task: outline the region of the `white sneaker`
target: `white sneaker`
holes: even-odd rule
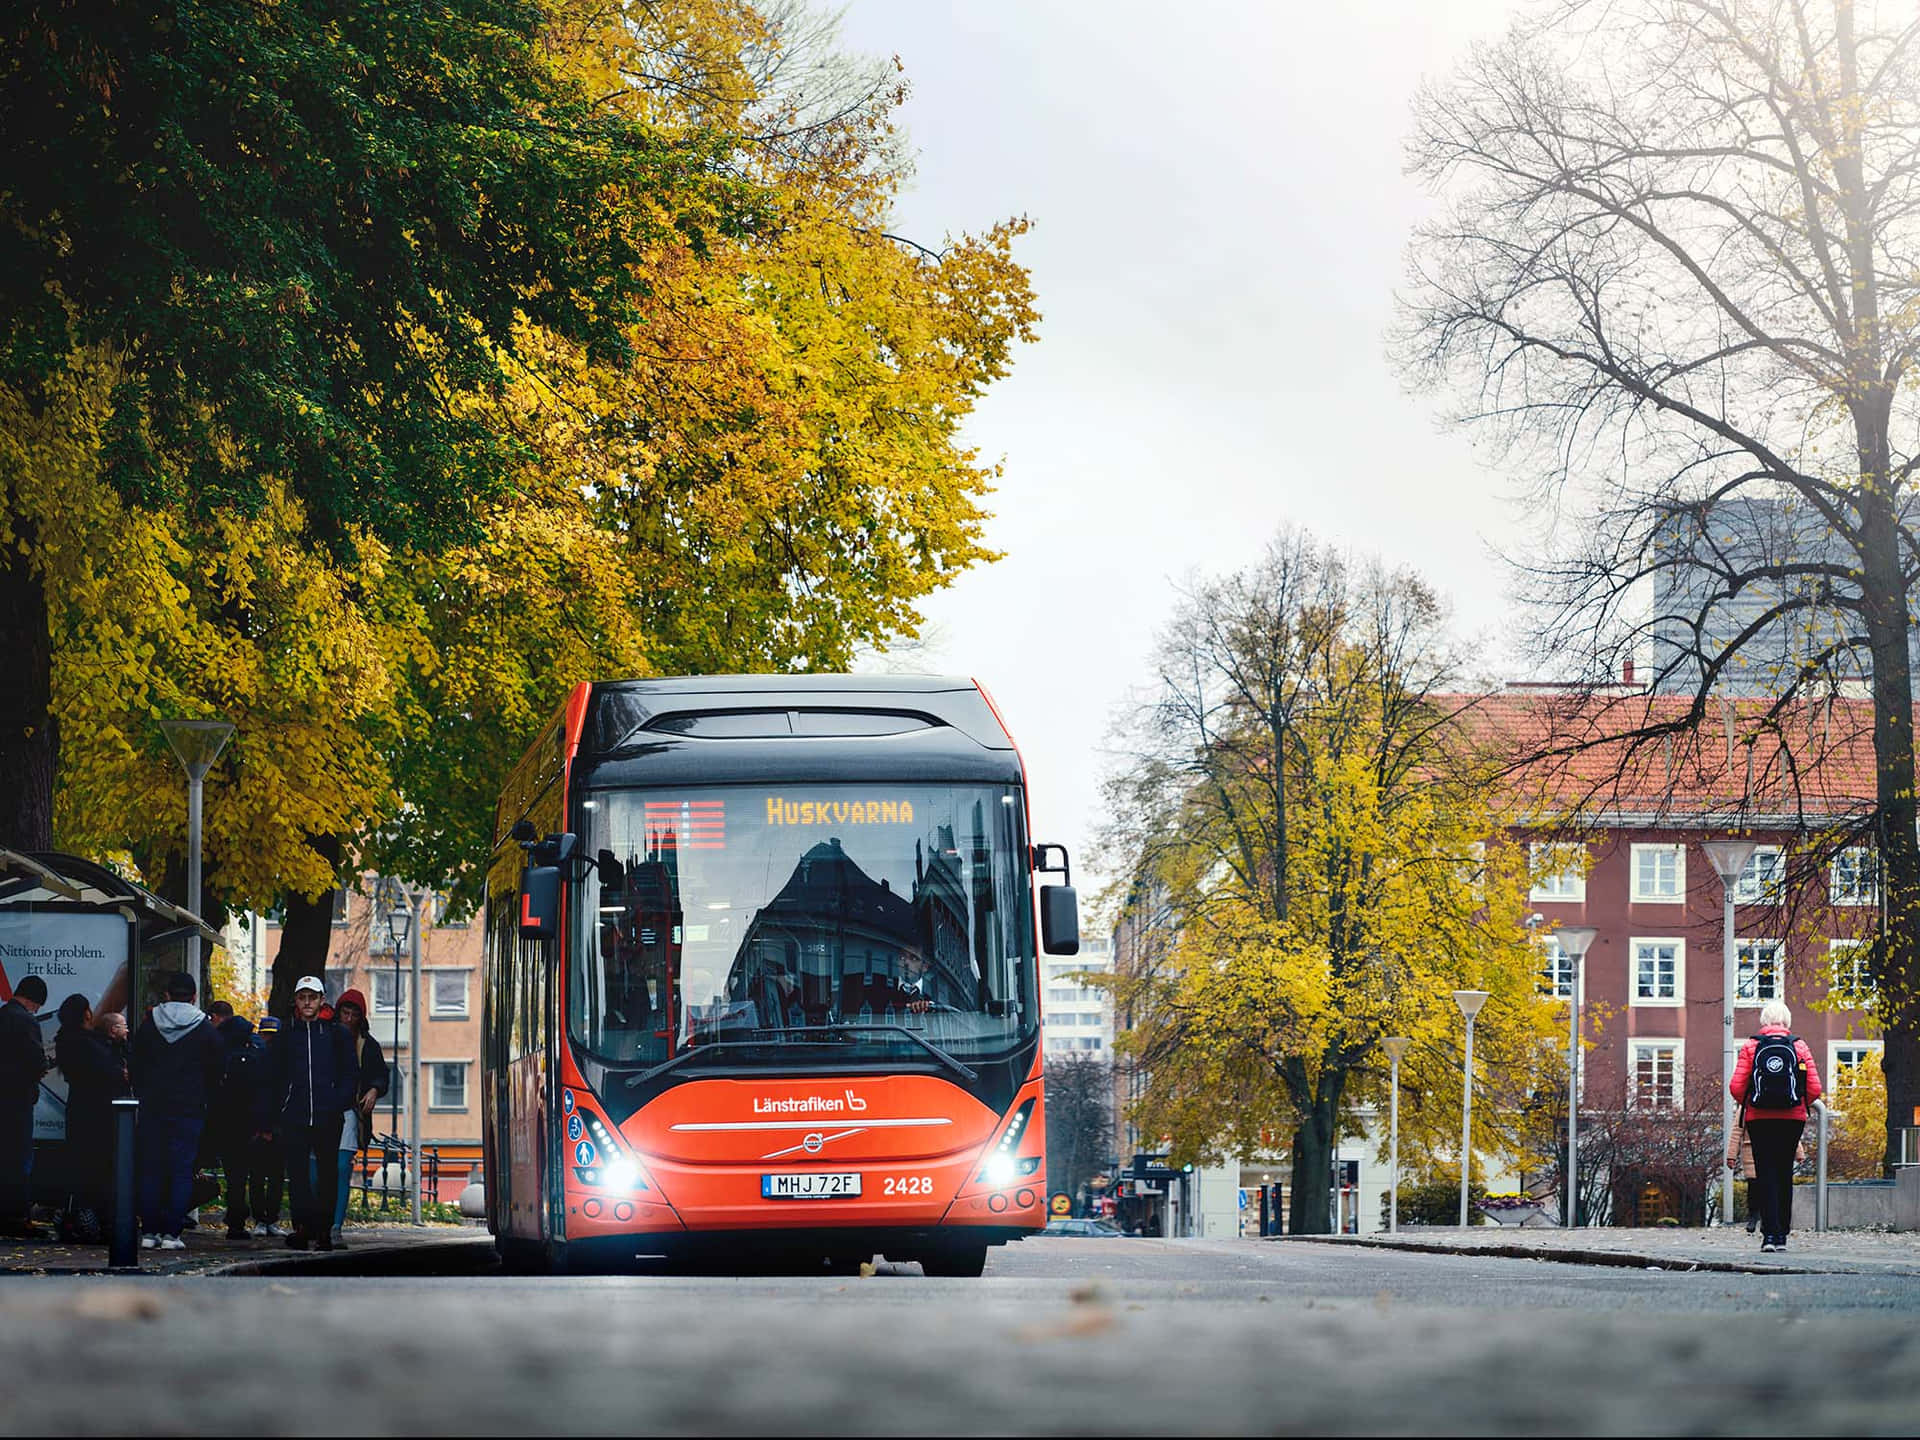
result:
[[[170,1250],[174,1251],[187,1249],[183,1240],[179,1235],[170,1235],[160,1239],[157,1248],[163,1250]]]
[[[143,1249],[153,1249],[157,1247],[159,1243],[159,1236],[152,1234],[145,1234],[140,1241],[140,1247]]]
[[[275,1223],[269,1223],[260,1228],[260,1233],[271,1238],[286,1238],[291,1232]]]

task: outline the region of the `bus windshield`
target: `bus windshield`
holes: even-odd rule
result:
[[[567,993],[569,1030],[575,1044],[608,1064],[650,1068],[703,1046],[734,1064],[773,1067],[830,1056],[862,1065],[925,1057],[929,1044],[959,1060],[996,1057],[1033,1035],[1038,1019],[1024,822],[1018,794],[1011,786],[811,785],[591,791],[582,802],[582,849],[596,861],[580,883]]]

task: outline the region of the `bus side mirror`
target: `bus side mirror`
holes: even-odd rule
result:
[[[1076,890],[1069,885],[1049,885],[1040,887],[1040,914],[1043,948],[1047,954],[1075,955],[1079,949],[1079,928]]]
[[[532,939],[552,938],[557,933],[559,904],[561,889],[561,868],[556,865],[528,865],[523,869],[520,892],[519,935]]]

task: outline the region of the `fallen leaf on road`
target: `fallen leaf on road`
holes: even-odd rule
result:
[[[132,1320],[151,1320],[160,1316],[165,1308],[157,1297],[132,1288],[119,1287],[91,1291],[78,1296],[73,1307],[75,1314],[86,1319],[109,1321]]]
[[[877,1273],[875,1265],[871,1262],[861,1262],[859,1268],[859,1275],[863,1278],[871,1278]]]
[[[1078,1286],[1069,1291],[1069,1299],[1076,1304],[1093,1304],[1102,1302],[1105,1298],[1104,1291],[1096,1282]]]

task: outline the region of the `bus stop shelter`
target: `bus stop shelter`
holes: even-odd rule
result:
[[[125,1011],[131,1027],[138,1025],[148,1006],[149,977],[179,969],[180,946],[195,932],[210,944],[220,944],[220,934],[196,916],[107,867],[81,857],[53,852],[26,853],[0,848],[0,1003],[12,996],[14,986],[27,975],[40,975],[48,989],[48,1003],[38,1014],[43,1043],[51,1053],[57,1026],[56,1009],[70,994],[84,994],[94,1012]],[[42,1080],[34,1118],[36,1187],[57,1188],[65,1172],[66,1084],[59,1070],[50,1070]]]

